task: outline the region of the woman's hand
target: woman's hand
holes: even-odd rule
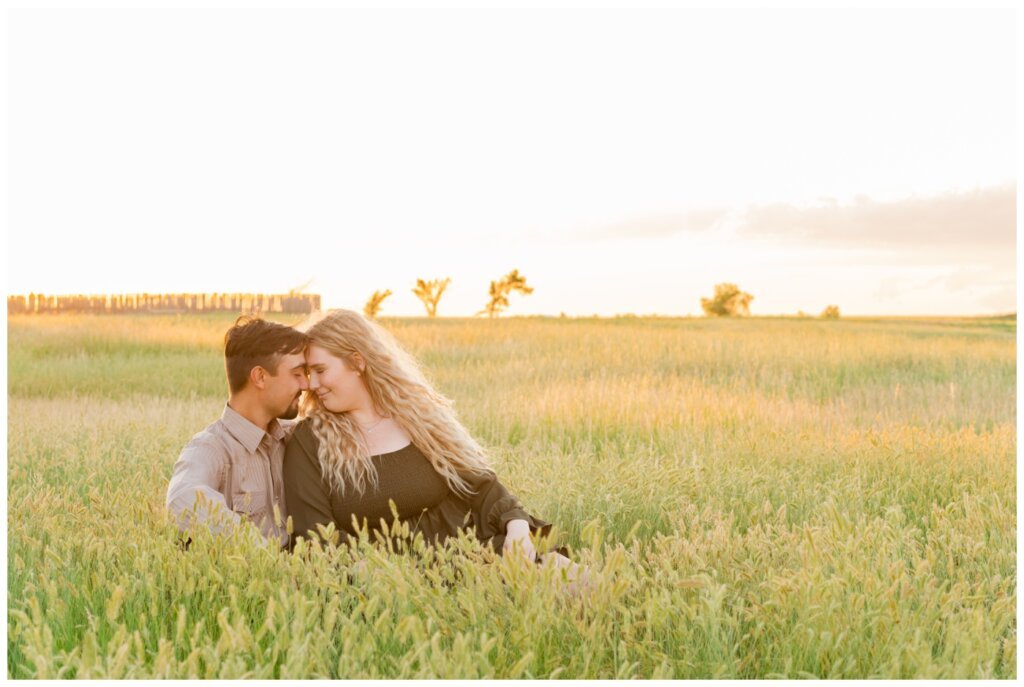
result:
[[[368,565],[366,560],[361,559],[361,560],[355,562],[352,567],[352,572],[359,578],[363,578],[367,576],[368,572]]]
[[[518,519],[509,521],[506,526],[506,535],[503,547],[503,554],[517,549],[530,562],[536,561],[537,553],[533,544],[530,538],[530,531],[529,524],[526,520]]]
[[[559,576],[559,580],[565,582],[564,589],[570,596],[576,596],[590,587],[590,579],[589,570],[572,561],[560,553],[550,552],[541,557],[542,563],[547,566],[553,566],[558,570],[565,569],[564,577]]]

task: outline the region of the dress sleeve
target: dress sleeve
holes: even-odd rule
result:
[[[286,446],[283,467],[284,488],[288,513],[292,520],[292,533],[290,537],[289,548],[293,547],[298,537],[318,536],[317,525],[325,525],[334,522],[329,489],[322,476],[317,455],[317,441],[307,424],[303,423],[295,429]],[[340,541],[348,541],[348,534],[339,527]]]
[[[517,498],[504,487],[493,472],[481,475],[471,475],[466,478],[476,492],[466,499],[470,505],[473,522],[477,530],[477,536],[482,539],[491,539],[496,549],[501,550],[500,545],[504,540],[506,526],[509,521],[519,519],[528,521],[531,532],[546,536],[553,525],[531,515],[524,510]]]

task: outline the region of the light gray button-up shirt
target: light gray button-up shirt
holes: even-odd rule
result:
[[[241,522],[242,516],[254,523],[269,541],[277,540],[284,546],[288,539],[284,524],[287,518],[283,485],[284,442],[294,428],[295,422],[272,420],[266,432],[226,405],[221,418],[194,436],[182,451],[174,466],[165,503],[183,530],[193,522],[204,522],[216,533]],[[273,508],[277,504],[281,517],[281,527],[275,524]]]

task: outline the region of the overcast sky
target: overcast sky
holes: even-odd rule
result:
[[[513,295],[509,314],[696,314],[716,283],[730,280],[754,295],[753,314],[816,313],[833,303],[847,314],[983,314],[1016,310],[1015,16],[1012,11],[606,10],[12,10],[9,16],[9,293],[283,291],[309,281],[329,306],[360,308],[374,289],[392,289],[383,314],[422,314],[410,290],[417,278],[452,277],[438,314],[471,315],[484,305],[489,281],[516,267],[536,289],[531,296]]]

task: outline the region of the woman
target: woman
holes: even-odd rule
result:
[[[470,524],[478,538],[499,553],[517,549],[530,560],[538,560],[530,533],[546,534],[552,525],[528,514],[497,479],[481,447],[458,421],[448,400],[435,391],[420,372],[416,364],[385,331],[353,311],[333,310],[306,331],[309,387],[301,406],[302,418],[287,445],[284,463],[285,500],[295,536],[316,536],[317,525],[333,522],[344,539],[354,536],[353,518],[375,530],[382,519],[390,525],[394,518],[388,500],[394,501],[400,519],[430,542],[442,542]],[[541,558],[565,567],[570,559],[553,551]]]

